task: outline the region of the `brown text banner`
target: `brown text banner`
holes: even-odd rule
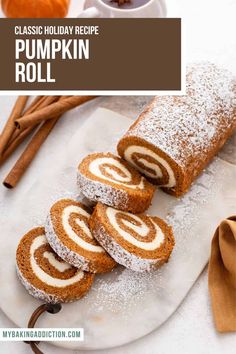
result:
[[[61,90],[92,91],[181,91],[181,19],[148,19],[20,19],[0,19],[0,28],[1,61],[0,70],[0,91],[10,91]]]

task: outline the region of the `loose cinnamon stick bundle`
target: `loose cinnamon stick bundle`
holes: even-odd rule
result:
[[[8,175],[4,180],[3,185],[7,188],[11,189],[15,187],[27,169],[42,145],[47,138],[51,131],[54,127],[60,117],[59,117],[49,120],[42,124],[42,125],[36,133],[14,166]]]
[[[21,132],[16,136],[15,137],[10,143],[3,153],[0,159],[0,166],[8,159],[19,146],[30,134],[36,127],[34,126],[35,127],[30,127]]]
[[[15,119],[21,116],[24,109],[28,100],[28,96],[19,96],[14,106],[10,116],[4,128],[0,138],[0,156],[1,156],[13,134],[15,130]]]
[[[28,113],[27,114],[32,112],[40,105],[41,101],[45,99],[45,96],[36,96],[32,102],[30,103],[29,107],[25,110],[24,114]]]
[[[2,165],[11,155],[18,147],[32,132],[35,129],[39,126],[38,124],[30,126],[22,131],[17,129],[13,134],[11,139],[8,145],[0,158],[0,165]],[[38,110],[48,106],[50,104],[58,100],[60,96],[42,96],[39,100],[38,96],[32,103],[26,111],[25,113],[27,114]]]
[[[32,102],[29,107],[25,110],[24,114],[29,114],[35,111],[39,108],[40,108],[44,107],[42,105],[43,102],[46,98],[46,96],[37,96]],[[10,139],[4,150],[3,155],[4,155],[5,150],[7,150],[10,144],[18,137],[21,132],[17,129],[16,129],[15,130]],[[14,128],[15,126],[15,122],[14,124]]]
[[[62,100],[59,100],[58,102],[50,104],[49,106],[39,110],[39,111],[28,114],[20,118],[15,120],[15,124],[17,128],[22,129],[28,128],[28,127],[59,116],[72,109],[78,106],[95,98],[97,97],[95,96],[69,96],[71,97],[66,97]]]
[[[36,113],[42,109],[49,107],[52,104],[58,101],[61,97],[63,98],[63,96],[44,96],[43,97],[38,103],[33,105],[25,112],[24,117],[34,113]],[[28,128],[32,128],[39,124],[38,122],[35,122],[35,124],[32,124],[27,127],[23,129],[17,129],[17,132],[18,134],[23,131],[23,130]]]
[[[8,188],[14,188],[17,184],[27,169],[40,148],[63,113],[70,109],[71,109],[95,98],[95,96],[60,96],[62,97],[54,96],[50,96],[46,99],[44,98],[38,108],[31,113],[28,113],[20,119],[27,118],[24,125],[18,131],[20,132],[9,146],[2,158],[7,158],[27,135],[37,126],[43,121],[39,129],[33,137],[20,157],[2,184]],[[28,121],[28,120],[30,120],[30,125]]]

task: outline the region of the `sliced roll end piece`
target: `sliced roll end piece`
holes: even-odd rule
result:
[[[182,168],[169,156],[165,152],[141,138],[127,135],[119,141],[117,148],[119,155],[148,179],[152,183],[159,186],[168,193],[176,196],[180,196],[187,191],[191,183],[190,176],[185,174]]]

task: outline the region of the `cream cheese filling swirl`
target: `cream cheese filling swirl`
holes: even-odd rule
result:
[[[88,251],[101,253],[105,252],[103,248],[97,244],[97,241],[93,237],[91,232],[88,226],[88,221],[90,217],[90,214],[82,208],[78,206],[74,205],[69,205],[64,208],[62,214],[62,225],[67,236],[74,242],[79,246]],[[79,230],[75,230],[75,229],[72,225],[72,219],[79,228]]]
[[[169,163],[155,152],[148,148],[143,146],[135,145],[131,145],[126,148],[124,152],[124,156],[125,160],[132,164],[135,168],[148,177],[154,179],[163,179],[164,177],[162,169],[164,169],[168,176],[168,183],[159,184],[163,187],[172,188],[176,186],[176,180],[174,172],[172,168]],[[149,158],[152,162],[148,161]]]
[[[124,186],[131,189],[144,189],[144,179],[145,178],[141,177],[135,182],[131,173],[126,166],[119,161],[111,157],[98,157],[92,161],[89,165],[89,172],[93,175],[105,181],[108,181],[118,185]]]
[[[151,217],[146,217],[144,220],[139,216],[124,212],[108,207],[106,210],[106,214],[109,221],[112,226],[119,234],[124,240],[133,245],[143,250],[148,251],[153,251],[159,248],[163,243],[165,238],[164,234],[159,226],[153,221]]]
[[[30,264],[33,271],[37,278],[47,285],[59,288],[63,288],[64,287],[69,286],[82,280],[84,276],[84,272],[78,271],[71,277],[65,279],[61,278],[54,277],[46,272],[40,265],[38,262],[39,259],[34,254],[43,246],[47,245],[48,243],[45,235],[38,235],[33,241],[30,247]],[[63,261],[59,261],[55,256],[54,252],[45,251],[42,255],[49,263],[50,265],[54,267],[56,271],[62,274],[67,271],[73,268],[72,266],[68,264]]]

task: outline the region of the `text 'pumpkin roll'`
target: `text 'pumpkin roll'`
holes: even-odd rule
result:
[[[230,72],[210,63],[200,63],[190,65],[187,70],[186,95],[182,96],[171,96],[155,97],[121,140],[118,145],[118,154],[130,163],[153,182],[172,194],[178,196],[187,191],[194,180],[224,144],[236,127],[236,79]]]

